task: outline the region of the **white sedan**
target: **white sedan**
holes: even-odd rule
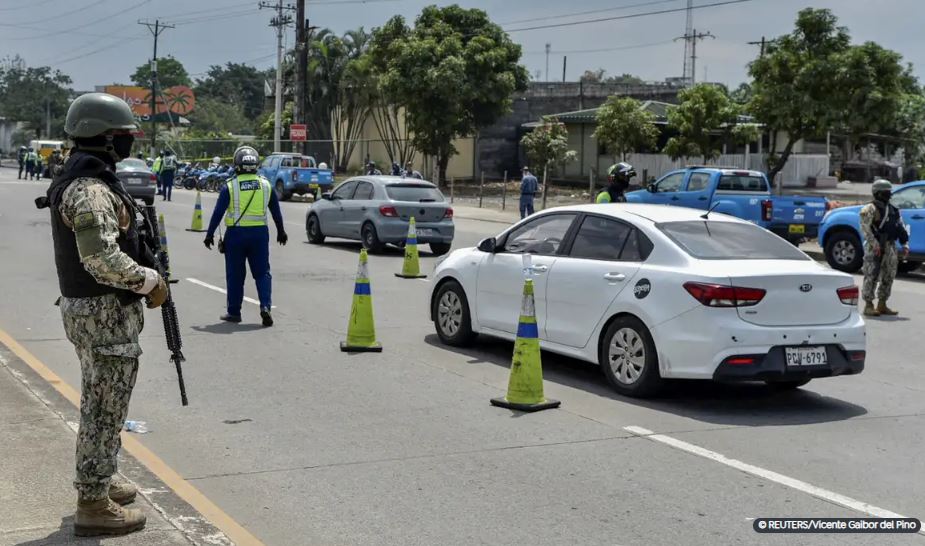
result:
[[[622,394],[642,396],[656,394],[665,378],[764,381],[778,389],[798,388],[814,378],[861,373],[867,352],[865,325],[857,309],[858,289],[851,276],[821,266],[786,241],[758,226],[729,216],[677,207],[603,204],[560,207],[535,214],[473,248],[456,250],[436,267],[430,303],[431,317],[441,340],[448,345],[466,345],[478,333],[510,340],[515,338],[524,279],[523,253],[531,253],[538,329],[542,349],[600,364],[610,383]]]

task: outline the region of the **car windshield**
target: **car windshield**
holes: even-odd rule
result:
[[[753,224],[721,221],[699,220],[661,223],[657,224],[658,228],[687,253],[695,258],[709,260],[738,260],[753,259],[808,260],[808,257],[787,241]]]
[[[135,158],[127,158],[115,164],[117,169],[138,168],[145,168],[147,167],[146,163],[142,160]]]
[[[443,202],[444,198],[441,192],[433,186],[417,184],[391,184],[386,187],[386,193],[391,200],[398,201],[425,202]]]

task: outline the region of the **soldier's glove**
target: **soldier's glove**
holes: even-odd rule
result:
[[[204,242],[205,247],[210,250],[211,250],[211,248],[214,244],[214,237],[210,235],[211,236],[206,236],[206,237],[203,242]]]
[[[150,309],[154,309],[160,307],[166,300],[168,296],[168,286],[163,277],[159,277],[157,284],[147,295],[147,307]]]
[[[880,257],[881,255],[881,249],[879,245],[877,244],[875,244],[873,249],[875,257]]]
[[[287,244],[288,240],[288,235],[284,231],[282,232],[278,232],[277,238],[277,242],[281,245],[284,246]]]

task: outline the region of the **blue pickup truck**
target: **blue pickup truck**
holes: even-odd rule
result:
[[[333,171],[329,169],[318,169],[314,157],[290,153],[273,153],[265,158],[259,168],[259,174],[267,179],[274,188],[280,201],[288,201],[294,193],[299,195],[312,194],[316,200],[320,200],[322,194],[332,189],[334,181]]]
[[[628,193],[627,200],[635,203],[662,204],[714,211],[734,216],[749,221],[767,229],[794,243],[816,236],[819,225],[829,205],[824,197],[772,196],[767,178],[763,173],[755,171],[710,167],[693,166],[667,173],[645,189]]]
[[[862,206],[853,206],[834,209],[826,214],[819,230],[819,242],[824,250],[827,261],[833,268],[847,272],[856,272],[861,269],[863,257],[863,238],[860,228],[860,218],[859,213]],[[916,270],[925,260],[925,180],[905,184],[894,189],[891,203],[898,208],[909,233],[910,256],[899,263],[899,271],[904,273]]]

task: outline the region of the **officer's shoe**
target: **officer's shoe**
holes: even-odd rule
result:
[[[887,307],[885,301],[881,300],[878,305],[876,310],[879,315],[890,316],[894,316],[898,315],[898,311],[893,310]]]
[[[273,326],[274,322],[269,308],[265,307],[261,307],[260,314],[262,321],[263,326],[268,327]]]
[[[78,506],[74,520],[74,533],[78,536],[125,535],[142,529],[146,522],[146,517],[139,509],[127,509],[122,507],[108,498],[92,501],[78,501]]]
[[[864,308],[863,313],[864,316],[875,317],[880,316],[880,312],[877,311],[871,301],[867,301]]]
[[[232,315],[227,313],[220,316],[220,320],[228,322],[236,323],[240,323],[242,319],[240,315]]]
[[[127,481],[117,480],[114,478],[110,483],[108,495],[111,500],[121,505],[126,505],[135,501],[137,494],[137,487]]]

